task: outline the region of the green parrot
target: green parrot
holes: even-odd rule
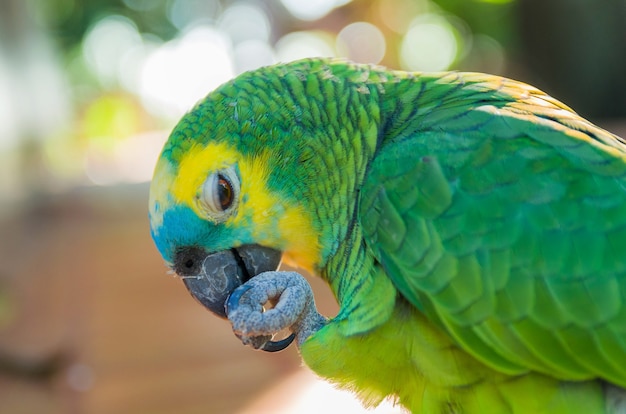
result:
[[[198,301],[215,314],[228,319],[243,344],[273,352],[296,342],[303,361],[318,375],[343,388],[355,391],[368,407],[390,397],[414,413],[626,413],[626,142],[585,120],[562,103],[531,86],[505,78],[480,73],[412,73],[332,59],[307,59],[250,71],[215,89],[180,120],[163,149],[151,183],[149,210],[152,238],[164,259]],[[298,272],[277,270],[281,260],[324,278],[341,306],[337,316],[328,319],[317,312],[309,284]]]

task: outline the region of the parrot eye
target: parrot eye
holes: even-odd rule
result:
[[[232,184],[222,174],[218,174],[218,187],[217,191],[218,195],[218,201],[220,206],[223,211],[227,210],[232,204],[234,195],[233,193]]]
[[[239,189],[239,182],[237,174],[233,168],[227,168],[227,169],[211,173],[207,178],[202,187],[199,199],[201,207],[208,214],[210,218],[217,222],[222,222],[230,215],[236,206],[237,196]]]

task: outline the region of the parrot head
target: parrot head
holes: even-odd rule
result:
[[[294,115],[279,95],[269,98],[263,94],[246,93],[258,77],[243,75],[214,91],[182,118],[166,142],[156,166],[150,190],[149,215],[152,238],[168,266],[181,278],[192,295],[207,308],[220,317],[226,317],[225,303],[231,292],[251,278],[265,271],[276,270],[282,258],[309,270],[315,268],[320,259],[320,229],[314,217],[314,211],[303,200],[311,199],[309,182],[316,173],[308,169],[302,154],[311,153],[298,148],[306,141],[303,130],[291,127]]]

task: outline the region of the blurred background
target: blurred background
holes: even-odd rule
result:
[[[294,348],[278,354],[259,353],[243,347],[233,335],[228,324],[213,317],[191,299],[180,281],[168,275],[150,240],[146,211],[148,184],[158,152],[177,119],[208,91],[241,72],[264,65],[311,56],[341,56],[400,69],[424,71],[459,70],[481,71],[508,76],[534,84],[611,131],[626,137],[626,0],[247,0],[0,0],[0,413],[207,413],[304,412],[314,405],[316,412],[332,403],[350,413],[359,409],[356,403],[318,382],[302,367]],[[331,316],[338,309],[327,289],[318,281],[314,283],[322,311]],[[393,412],[391,405],[384,405],[376,412]]]

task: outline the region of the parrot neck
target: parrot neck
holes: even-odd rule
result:
[[[310,203],[307,209],[314,217],[313,222],[317,223],[321,249],[320,260],[313,269],[328,282],[340,303],[344,297],[349,297],[355,286],[347,284],[344,275],[358,263],[368,273],[373,265],[373,259],[365,257],[369,254],[362,240],[358,215],[359,191],[367,175],[370,164],[380,149],[389,141],[402,137],[409,129],[404,128],[413,114],[406,103],[415,97],[415,91],[421,89],[421,78],[378,72],[372,69],[368,74],[370,80],[363,82],[363,75],[359,75],[357,80],[334,85],[333,94],[326,95],[324,101],[314,100],[309,104],[317,109],[309,111],[309,121],[307,143],[300,158],[304,163],[298,171],[308,175],[299,177],[304,189],[313,188],[312,193],[304,193],[299,199],[304,203]],[[342,108],[338,114],[336,108]]]
[[[428,114],[427,105],[419,105],[425,94],[431,93],[446,97],[452,85],[437,85],[432,78],[397,72],[390,72],[374,67],[308,61],[302,63],[301,71],[296,68],[281,74],[280,83],[289,87],[278,89],[267,88],[262,77],[251,77],[248,81],[260,91],[267,91],[268,96],[255,102],[255,110],[272,116],[256,117],[249,127],[255,134],[241,134],[242,147],[256,149],[252,152],[272,151],[267,158],[271,174],[267,183],[268,189],[280,194],[288,203],[299,207],[312,228],[298,227],[296,231],[314,237],[300,237],[309,244],[316,240],[315,254],[297,255],[303,251],[290,237],[283,247],[287,257],[319,274],[328,281],[339,301],[350,296],[359,283],[347,284],[343,280],[344,270],[353,268],[356,261],[369,270],[373,264],[364,262],[368,253],[360,235],[360,224],[358,216],[359,191],[366,177],[370,164],[380,149],[387,141],[400,139],[414,132],[419,125],[416,114]],[[224,101],[221,113],[228,115],[229,122],[236,118],[240,122],[246,117],[242,109],[237,112],[236,98]]]
[[[374,157],[379,143],[379,129],[378,102],[377,91],[366,92],[354,90],[355,85],[347,83],[338,85],[324,97],[324,101],[312,99],[307,103],[310,107],[291,127],[289,140],[285,140],[278,151],[281,163],[287,160],[293,163],[291,168],[273,168],[273,179],[281,183],[290,182],[290,196],[308,215],[315,228],[319,246],[318,260],[313,263],[312,270],[328,279],[333,272],[326,271],[328,263],[335,255],[344,253],[350,241],[353,230],[357,225],[358,191],[364,180],[369,164]]]

